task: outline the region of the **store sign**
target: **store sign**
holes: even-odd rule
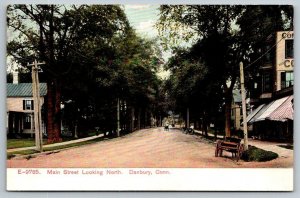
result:
[[[293,39],[294,37],[294,33],[282,33],[282,38],[285,39]]]
[[[284,66],[287,67],[293,67],[294,65],[294,60],[285,60],[284,62]]]

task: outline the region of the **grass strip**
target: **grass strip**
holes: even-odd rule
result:
[[[104,140],[104,137],[101,137],[90,140],[81,142],[80,142],[63,145],[50,147],[44,147],[43,150],[45,152],[53,151],[58,150],[75,147],[81,146],[98,142]],[[34,154],[39,152],[37,150],[29,149],[30,150],[19,151],[11,152],[7,152],[7,159],[10,159],[19,155],[29,155]]]

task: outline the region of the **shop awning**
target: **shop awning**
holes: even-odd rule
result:
[[[274,101],[273,101],[268,104],[263,108],[262,108],[260,112],[257,113],[257,116],[254,116],[254,119],[252,119],[252,122],[262,121],[264,120],[280,106],[286,101],[288,97],[283,97],[285,98],[278,99]]]
[[[292,99],[293,101],[294,96],[289,96],[281,105],[268,116],[265,118],[267,119],[275,121],[281,121],[283,122],[289,120],[293,120],[294,111],[293,106]]]
[[[252,124],[252,123],[257,121],[257,118],[261,116],[274,102],[274,101],[271,102],[267,104],[264,104],[262,108],[250,119],[248,123]]]
[[[247,119],[247,124],[261,109],[266,105],[264,104],[261,105],[254,110],[248,115],[246,121]]]

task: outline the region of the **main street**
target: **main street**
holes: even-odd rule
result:
[[[215,148],[215,144],[210,142],[198,135],[188,135],[177,129],[171,129],[165,132],[163,128],[150,128],[137,131],[122,137],[106,140],[92,144],[51,153],[38,155],[31,158],[13,158],[7,161],[7,168],[27,167],[34,168],[244,168],[248,167],[266,168],[289,167],[293,167],[293,151],[280,147],[275,143],[267,143],[255,141],[249,143],[254,144],[267,149],[271,149],[279,154],[279,158],[268,162],[245,162],[241,160],[237,162],[231,158],[231,154],[225,152],[225,157],[214,157]]]

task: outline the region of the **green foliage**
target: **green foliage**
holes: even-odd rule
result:
[[[35,146],[35,140],[31,138],[29,139],[28,137],[27,139],[23,138],[21,139],[7,139],[7,149],[19,148],[24,147],[28,147]],[[44,145],[46,142],[47,141],[44,141]]]
[[[260,56],[263,52],[262,48],[267,46],[266,41],[270,35],[285,28],[292,29],[293,13],[292,6],[282,6],[264,5],[252,6],[230,5],[162,5],[160,8],[160,18],[157,24],[158,29],[162,37],[161,41],[168,48],[172,49],[173,56],[166,67],[171,70],[172,74],[169,83],[177,105],[185,107],[189,106],[193,108],[202,111],[204,115],[207,111],[214,112],[212,117],[220,116],[220,105],[224,104],[226,134],[230,132],[230,111],[232,99],[232,91],[239,77],[239,62],[243,61],[245,65],[253,61]],[[249,73],[255,73],[257,68],[253,67],[246,69],[246,81],[249,81]],[[180,49],[180,43],[184,43],[184,49]],[[190,69],[195,66],[198,70]],[[261,61],[256,64],[261,65]],[[204,105],[199,107],[199,103]]]
[[[255,77],[258,72],[260,67],[265,63],[270,63],[274,64],[276,53],[275,47],[276,39],[276,31],[288,31],[293,30],[293,6],[287,5],[253,5],[251,6],[246,6],[241,17],[237,20],[237,24],[239,27],[239,34],[242,51],[245,57],[244,59],[245,71],[246,72],[245,77],[246,86],[250,88]]]
[[[66,6],[60,5],[10,5],[8,9],[8,26],[13,33],[8,45],[8,54],[14,57],[16,61],[24,67],[35,58],[47,63],[41,66],[47,77],[47,82],[59,82],[61,86],[61,98],[65,108],[62,113],[65,123],[71,128],[77,125],[81,131],[100,126],[104,130],[114,130],[116,123],[116,97],[126,102],[128,107],[156,109],[160,82],[155,74],[162,62],[161,50],[156,41],[139,38],[130,26],[123,9],[118,5],[70,5]]]
[[[48,152],[53,151],[64,149],[81,146],[90,144],[95,143],[101,141],[103,141],[103,137],[99,137],[91,140],[81,142],[73,143],[68,144],[59,146],[45,147],[43,149],[44,152]],[[38,153],[38,151],[31,149],[27,150],[21,151],[10,152],[7,152],[7,159],[10,159],[19,155],[29,155],[25,158],[28,159],[28,160],[34,156],[30,155],[33,154]]]
[[[254,146],[249,146],[249,149],[243,153],[241,159],[245,160],[246,161],[252,161],[263,162],[272,160],[278,158],[278,154],[271,151],[266,151],[262,149],[258,148]]]

